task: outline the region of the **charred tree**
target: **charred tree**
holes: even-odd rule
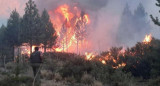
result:
[[[65,41],[65,35],[67,35],[67,29],[65,27],[65,22],[62,26],[61,32],[61,36],[63,41],[62,42],[63,48],[63,52],[65,52],[65,42],[67,39]],[[67,46],[67,45],[66,44],[66,46]]]
[[[75,34],[77,41],[77,53],[79,53],[79,41],[81,41],[81,45],[82,45],[82,41],[86,38],[87,32],[86,33],[87,27],[87,21],[85,16],[86,16],[84,12],[81,12],[81,15],[78,19],[75,25]]]

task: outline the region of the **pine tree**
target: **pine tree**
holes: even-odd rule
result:
[[[155,24],[159,26],[160,26],[160,22],[158,17],[154,18],[151,14],[150,16],[151,18],[154,23]],[[157,0],[158,4],[157,2],[156,5],[158,7],[160,7],[160,0]],[[160,12],[160,11],[159,10],[159,12]]]
[[[127,4],[122,15],[121,20],[120,26],[118,30],[118,35],[117,37],[118,43],[123,44],[123,45],[126,44],[130,46],[135,44],[137,41],[141,41],[144,37],[146,34],[150,33],[151,28],[148,21],[147,20],[147,14],[142,4],[140,3],[137,8],[134,12],[133,14],[129,9],[129,7]]]
[[[143,37],[144,35],[145,33],[145,35],[149,33],[151,29],[149,28],[151,28],[148,21],[147,20],[147,14],[142,4],[140,3],[136,10],[134,12],[134,22],[135,30],[137,33],[139,37]]]
[[[14,46],[19,45],[19,38],[20,24],[20,17],[19,13],[15,10],[11,13],[9,20],[8,18],[7,29],[6,34],[8,38],[9,43],[10,41],[11,46]]]
[[[120,27],[119,25],[117,36],[117,40],[118,44],[125,44],[128,40],[133,39],[132,36],[133,38],[133,34],[131,34],[133,31],[133,27],[132,29],[133,25],[133,15],[130,9],[128,4],[127,3],[122,14],[121,18]]]
[[[51,23],[49,15],[47,11],[48,10],[44,10],[41,17],[41,35],[40,36],[41,42],[44,46],[44,52],[46,52],[46,49],[47,47],[50,48],[54,45],[57,37],[56,38],[55,32],[56,32],[54,28],[52,23]]]
[[[39,40],[40,30],[40,19],[39,15],[38,10],[35,3],[33,2],[35,1],[29,0],[26,4],[25,13],[23,17],[22,24],[23,29],[22,33],[23,32],[22,36],[23,38],[23,42],[29,43],[30,45],[30,53],[32,53],[32,46],[35,44],[36,45],[40,44],[40,38]]]
[[[6,31],[6,28],[3,24],[0,28],[0,55],[4,55],[5,51],[6,43],[6,39],[5,41],[6,37],[5,39],[6,36],[5,35]]]
[[[151,44],[155,46],[155,50],[158,52],[153,54],[154,56],[154,62],[152,64],[152,73],[151,73],[154,78],[157,78],[155,77],[160,76],[160,57],[159,59],[160,55],[159,53],[160,47],[160,43],[157,42],[160,42],[160,40],[154,40],[151,42],[155,44]],[[160,22],[158,17],[156,17],[156,18],[151,15],[150,14],[152,21],[153,21],[155,25],[160,26]],[[160,7],[160,0],[157,0],[156,6],[159,7]],[[159,10],[159,12],[160,12],[160,11]],[[152,51],[153,51],[153,50],[152,49]]]
[[[14,47],[20,45],[19,36],[20,38],[20,32],[19,34],[20,28],[20,15],[19,14],[15,9],[11,14],[9,19],[8,20],[6,32],[5,35],[6,33],[6,41],[8,41],[8,43],[10,46],[11,48],[12,46],[12,54],[14,58]]]

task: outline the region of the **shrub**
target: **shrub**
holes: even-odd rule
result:
[[[81,79],[81,82],[88,85],[92,85],[94,81],[94,79],[91,75],[87,74],[84,74]]]
[[[149,80],[149,85],[147,86],[160,86],[160,77],[156,78],[153,78]]]
[[[31,86],[32,84],[33,79],[31,77],[27,77],[23,76],[24,77],[7,77],[4,79],[0,81],[0,86],[22,86],[20,85],[25,84],[25,86]]]
[[[65,78],[66,82],[69,82],[70,84],[74,84],[76,81],[74,77],[73,76]]]
[[[81,78],[85,71],[86,72],[90,72],[91,70],[90,62],[85,60],[80,57],[78,58],[73,58],[68,60],[70,61],[66,61],[66,62],[62,69],[59,71],[63,78],[67,77],[74,76],[74,77],[76,80],[76,81],[80,82]]]
[[[47,80],[52,80],[53,78],[53,73],[51,71],[47,70],[41,70],[41,74],[42,78],[43,78]]]
[[[55,73],[54,78],[56,81],[61,81],[62,80],[62,76],[58,73]]]
[[[95,80],[92,86],[103,86],[102,82],[98,81]]]
[[[130,82],[131,84],[133,80],[131,73],[125,73],[120,69],[119,69],[115,70],[115,71],[111,76],[112,83],[110,83],[114,86],[129,86]]]

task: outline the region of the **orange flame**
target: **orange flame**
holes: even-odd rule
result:
[[[85,56],[86,54],[86,58],[87,60],[91,60],[96,56],[92,53],[87,53],[86,51]]]
[[[142,41],[147,44],[151,42],[152,38],[152,37],[151,33],[150,35],[146,35],[144,40]]]
[[[104,60],[100,61],[103,63],[101,64],[106,64],[106,61]]]
[[[67,19],[67,21],[71,20],[73,18],[73,14],[70,12],[69,11],[69,6],[66,4],[65,4],[61,6],[56,10],[56,12],[61,14],[62,16],[63,14],[64,19]]]
[[[111,66],[115,69],[116,69],[126,66],[126,63],[121,63],[123,64],[118,64],[118,66]]]
[[[63,5],[62,5],[58,7],[57,8],[57,9],[53,11],[49,11],[50,17],[51,15],[51,20],[54,25],[54,26],[56,29],[57,35],[59,36],[57,42],[58,40],[57,46],[58,44],[58,48],[55,48],[55,51],[60,52],[75,52],[77,48],[78,49],[84,49],[85,43],[86,45],[88,41],[84,41],[85,39],[85,38],[84,34],[80,34],[84,32],[82,31],[85,31],[86,27],[90,22],[89,15],[84,13],[84,12],[81,11],[78,7],[74,6],[70,6],[66,4],[65,4]],[[81,43],[81,44],[78,42],[80,39]],[[75,47],[79,46],[78,47],[78,48]]]

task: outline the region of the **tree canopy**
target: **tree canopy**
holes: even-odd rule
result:
[[[36,5],[33,0],[29,0],[26,4],[25,12],[23,16],[21,17],[17,11],[16,9],[11,12],[13,13],[11,13],[6,26],[2,25],[0,28],[0,50],[6,52],[8,51],[12,51],[12,59],[14,56],[14,48],[17,47],[21,46],[24,43],[28,43],[30,47],[30,54],[32,51],[32,46],[35,45],[40,46],[38,45],[43,44],[46,52],[46,48],[53,48],[51,47],[55,44],[56,38],[57,38],[55,29],[53,26],[52,22],[50,21],[50,17],[47,11],[48,10],[44,10],[42,14],[39,14],[39,12],[36,6]],[[6,50],[3,48],[6,48],[10,50]],[[0,53],[2,53],[1,51]]]

